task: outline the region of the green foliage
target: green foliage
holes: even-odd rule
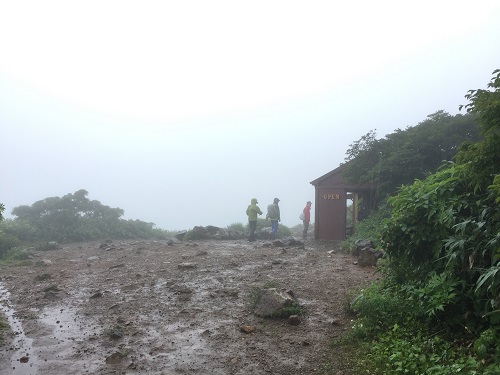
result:
[[[429,332],[429,315],[426,309],[426,303],[414,303],[418,300],[410,298],[412,292],[402,288],[392,287],[382,283],[374,284],[363,290],[351,304],[352,308],[358,315],[348,336],[343,341],[342,346],[353,346],[357,353],[358,359],[355,363],[355,373],[378,374],[395,374],[399,373],[418,374],[440,374],[445,375],[451,373],[478,374],[484,374],[495,368],[492,359],[492,351],[495,351],[498,337],[492,334],[483,336],[475,345],[488,358],[488,362],[480,358],[474,359],[465,347],[458,345],[458,341],[450,342],[433,333]],[[433,287],[442,290],[448,290],[448,288],[439,286],[439,280],[434,278]],[[432,293],[431,286],[428,291]]]
[[[389,374],[427,374],[431,375],[464,374],[472,375],[477,374],[483,374],[480,363],[470,357],[467,351],[435,336],[427,336],[423,330],[408,329],[395,323],[392,328],[388,330],[369,343],[363,344],[363,350],[368,351],[367,355],[361,357],[357,365],[357,373],[378,375]]]
[[[1,222],[4,218],[3,217],[3,212],[5,211],[5,207],[4,204],[0,203],[0,220]]]
[[[55,242],[41,242],[43,243],[39,243],[36,247],[37,250],[42,251],[55,250],[59,248],[59,245]]]
[[[495,374],[500,373],[500,274],[500,191],[499,185],[500,147],[500,70],[496,70],[488,90],[473,90],[465,97],[472,102],[466,106],[469,115],[478,120],[481,140],[462,144],[455,156],[455,163],[450,162],[434,173],[421,177],[410,184],[401,186],[397,195],[388,199],[392,209],[390,217],[384,221],[380,244],[386,252],[386,261],[381,269],[384,276],[383,283],[367,289],[356,298],[351,308],[359,315],[353,327],[351,339],[370,339],[369,345],[358,347],[362,353],[358,373],[377,374],[397,373],[440,374],[460,373],[475,374]],[[449,121],[448,115],[438,113],[437,119],[429,119],[429,123]],[[395,134],[387,139],[402,139],[408,135]],[[382,146],[384,142],[372,143],[368,150]],[[382,170],[392,163],[376,165]],[[373,225],[375,235],[381,226]],[[398,155],[403,155],[408,150],[401,150]],[[405,147],[404,142],[395,143]]]
[[[23,247],[13,247],[4,253],[1,259],[2,263],[18,263],[21,261],[25,261],[29,260],[33,258],[33,254],[31,250]]]
[[[106,206],[95,200],[90,201],[87,197],[88,192],[82,189],[72,194],[68,194],[62,197],[51,197],[36,202],[30,206],[18,206],[11,212],[18,218],[0,223],[0,256],[2,249],[2,231],[7,236],[15,237],[22,243],[31,243],[55,241],[62,243],[96,240],[107,238],[119,239],[136,238],[165,238],[173,234],[170,232],[155,228],[154,223],[149,223],[138,220],[124,220],[120,218],[123,214],[123,210]]]
[[[68,194],[62,197],[52,197],[41,200],[34,203],[30,206],[18,206],[13,209],[12,214],[17,216],[18,220],[28,223],[37,229],[40,240],[64,242],[75,241],[84,241],[97,238],[101,235],[105,235],[113,234],[117,237],[122,238],[119,218],[123,215],[123,209],[106,207],[96,200],[90,201],[87,197],[88,193],[84,188],[72,194]]]
[[[227,230],[236,231],[243,232],[241,233],[246,233],[248,227],[243,224],[244,223],[238,222],[236,222],[231,224],[226,227]]]
[[[377,186],[376,200],[381,200],[387,195],[393,195],[401,185],[412,183],[415,178],[422,179],[436,171],[443,162],[451,160],[458,151],[458,146],[464,142],[471,142],[479,140],[479,131],[475,114],[460,115],[452,116],[442,110],[428,116],[426,120],[412,127],[408,127],[404,130],[398,130],[377,141],[375,131],[371,131],[352,144],[346,154],[347,167],[344,176],[355,183],[372,182]]]
[[[466,109],[468,113],[478,116],[483,140],[480,142],[467,144],[462,148],[457,156],[457,162],[466,165],[466,173],[469,179],[469,183],[473,186],[475,191],[487,188],[499,173],[500,157],[499,147],[500,143],[500,69],[493,71],[493,77],[486,90],[481,89],[475,90],[470,90],[466,96],[470,103],[462,107]],[[489,181],[487,185],[484,184],[485,180]]]
[[[381,235],[384,225],[385,220],[391,216],[392,210],[386,199],[384,201],[380,203],[376,209],[372,210],[366,218],[355,223],[353,234],[349,236],[346,240],[341,243],[341,249],[346,252],[352,252],[355,247],[356,240],[363,239],[371,240],[373,243],[375,248],[381,248]]]
[[[0,230],[0,258],[1,258],[11,249],[15,247],[20,245],[20,240],[16,237],[10,234],[5,232],[1,229]]]
[[[385,332],[395,324],[408,327],[412,327],[418,322],[426,319],[423,309],[413,303],[413,301],[405,298],[399,293],[398,289],[389,287],[381,283],[375,283],[362,290],[360,294],[351,302],[351,309],[356,313],[358,318],[354,324],[353,329],[353,336],[364,339],[371,339],[377,336],[381,332]]]
[[[39,237],[38,229],[27,221],[18,219],[16,220],[8,219],[0,222],[0,230],[7,234],[17,238],[20,242],[26,243],[35,242]]]

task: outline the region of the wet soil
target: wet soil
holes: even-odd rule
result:
[[[107,246],[94,242],[65,245],[56,250],[37,252],[35,258],[22,265],[0,268],[0,301],[14,331],[0,347],[0,374],[49,374],[53,375],[90,374],[335,374],[342,369],[336,349],[328,344],[349,330],[351,318],[345,310],[346,297],[352,289],[363,285],[375,278],[374,269],[359,267],[352,256],[337,251],[333,244],[307,240],[303,246],[277,247],[266,241],[248,242],[244,240],[226,241],[208,240],[170,245],[165,241],[132,241],[114,242]],[[305,312],[298,325],[289,324],[286,319],[263,319],[253,314],[254,290],[270,286],[292,290]]]

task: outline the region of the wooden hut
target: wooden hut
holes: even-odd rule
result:
[[[349,182],[342,176],[346,165],[344,164],[339,167],[320,177],[310,182],[315,188],[315,217],[314,238],[324,240],[336,240],[341,241],[345,239],[347,235],[351,234],[355,222],[363,219],[372,208],[374,201],[373,196],[374,190],[371,183],[361,184],[356,185]]]

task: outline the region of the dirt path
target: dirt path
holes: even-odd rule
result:
[[[11,295],[3,295],[3,305],[9,305],[25,331],[16,335],[22,342],[6,343],[0,349],[0,374],[212,374],[296,374],[327,373],[326,367],[335,368],[329,341],[343,333],[351,323],[344,311],[344,293],[357,285],[362,285],[373,278],[373,269],[358,267],[351,256],[333,252],[332,245],[306,241],[305,247],[274,247],[268,242],[249,243],[243,240],[233,241],[202,241],[168,246],[165,241],[136,241],[114,242],[103,248],[98,242],[67,245],[60,249],[42,252],[26,265],[0,269],[1,284]],[[266,286],[291,289],[306,312],[299,325],[289,325],[286,320],[264,319],[255,316],[252,309],[252,290]],[[257,330],[248,334],[239,330],[242,325],[253,325]]]

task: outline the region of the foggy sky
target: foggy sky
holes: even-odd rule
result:
[[[247,223],[245,209],[254,196],[262,210],[278,196],[284,225],[293,226],[301,222],[298,217],[307,200],[314,201],[314,188],[308,183],[340,165],[350,144],[374,128],[379,138],[399,128],[415,125],[440,109],[456,115],[468,89],[486,88],[494,69],[500,68],[500,4],[496,1],[420,1],[411,5],[401,1],[361,2],[352,5],[333,2],[254,1],[245,3],[229,1],[199,2],[72,2],[62,1],[34,2],[4,2],[0,8],[0,130],[3,159],[0,165],[0,201],[6,205],[6,218],[14,207],[86,188],[90,199],[125,210],[125,218],[153,222],[160,228],[175,230],[201,225],[225,226],[237,222]]]

